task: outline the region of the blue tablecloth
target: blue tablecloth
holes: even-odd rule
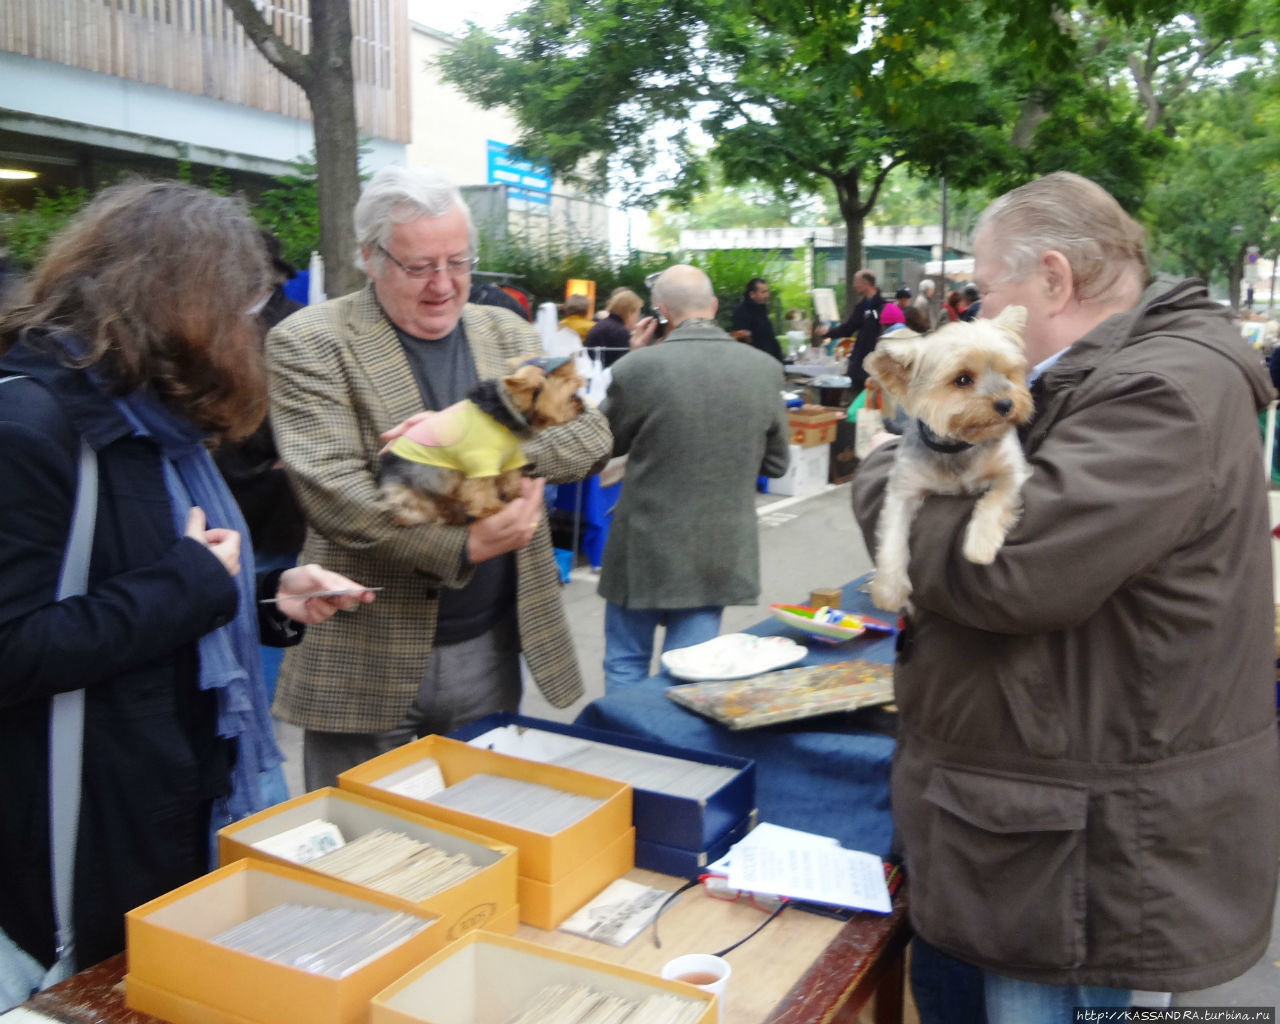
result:
[[[789,724],[733,731],[678,706],[664,695],[675,680],[663,672],[639,685],[611,693],[587,705],[576,720],[578,724],[643,737],[685,747],[750,758],[757,763],[757,804],[760,820],[836,837],[844,846],[885,856],[889,853],[892,830],[889,809],[889,771],[894,742],[890,736],[867,727],[886,728],[893,715],[879,708],[822,716]],[[807,644],[809,653],[802,666],[855,659],[892,662],[894,650],[894,635],[873,632],[837,645],[827,645],[771,618],[745,631],[757,635],[783,635]],[[841,603],[844,610],[886,619],[856,587],[860,579],[845,586]]]

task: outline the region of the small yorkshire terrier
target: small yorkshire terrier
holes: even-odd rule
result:
[[[543,428],[572,421],[584,408],[577,392],[585,384],[568,358],[536,357],[522,360],[508,376],[478,382],[463,401],[419,419],[383,451],[379,483],[399,525],[428,523],[461,525],[493,515],[519,494],[522,467],[528,464],[519,443]]]
[[[957,321],[926,337],[897,340],[887,335],[866,359],[864,368],[900,403],[911,418],[896,453],[876,531],[876,573],[870,594],[877,607],[894,612],[906,605],[912,589],[908,575],[910,526],[924,498],[930,494],[980,494],[966,529],[962,551],[969,562],[990,564],[1021,511],[1020,489],[1030,474],[1015,429],[1030,420],[1034,404],[1027,385],[1023,334],[1027,310],[1012,305],[991,320]]]

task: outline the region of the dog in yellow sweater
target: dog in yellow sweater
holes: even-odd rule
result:
[[[536,357],[524,360],[506,377],[478,382],[465,399],[441,411],[420,414],[383,452],[379,484],[397,522],[404,526],[425,523],[460,525],[495,514],[518,495],[522,469],[527,463],[519,443],[545,427],[567,423],[582,413],[582,401],[577,394],[584,382],[569,359]]]

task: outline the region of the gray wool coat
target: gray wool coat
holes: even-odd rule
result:
[[[628,455],[626,474],[604,553],[599,593],[613,604],[632,609],[675,609],[755,603],[759,593],[758,529],[754,498],[757,475],[781,476],[788,468],[789,438],[782,392],[783,369],[776,360],[731,338],[711,322],[702,320],[678,326],[662,343],[631,352],[612,366],[612,382],[602,407],[614,436],[614,455]]]

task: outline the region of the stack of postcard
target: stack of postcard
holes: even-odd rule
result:
[[[776,671],[745,679],[677,685],[667,688],[666,695],[681,706],[735,730],[784,723],[821,715],[893,702],[893,668],[891,664],[861,660],[850,660]]]

